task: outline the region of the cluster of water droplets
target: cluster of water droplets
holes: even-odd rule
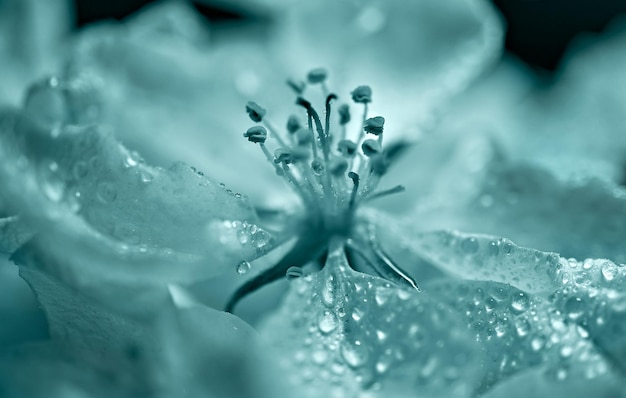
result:
[[[305,386],[302,396],[320,396],[320,387],[331,396],[375,396],[379,394],[396,393],[402,388],[434,395],[441,394],[452,396],[468,394],[476,380],[468,371],[475,360],[473,349],[461,327],[448,309],[413,290],[400,288],[382,279],[349,270],[343,253],[331,252],[324,269],[319,273],[293,279],[291,291],[286,298],[284,307],[263,327],[272,343],[281,351],[281,365],[288,371],[292,384]]]
[[[607,364],[589,339],[589,333],[577,324],[569,322],[567,314],[563,313],[548,300],[525,292],[507,284],[484,281],[470,281],[450,280],[431,285],[426,289],[436,296],[443,302],[457,310],[459,314],[465,318],[468,328],[484,351],[483,367],[484,373],[479,392],[483,392],[514,374],[535,367],[543,368],[547,377],[561,381],[571,377],[581,377],[589,379],[604,375],[608,369]]]

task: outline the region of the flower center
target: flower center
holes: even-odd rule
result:
[[[303,95],[306,85],[302,83],[287,82],[297,95],[296,104],[305,110],[305,123],[296,115],[289,116],[285,131],[281,133],[268,119],[266,109],[251,101],[245,106],[250,119],[259,124],[250,128],[243,134],[249,141],[258,145],[276,172],[298,196],[304,209],[304,218],[297,228],[298,239],[294,247],[277,265],[244,284],[231,299],[227,306],[227,312],[243,297],[254,290],[285,275],[287,270],[294,267],[301,267],[326,255],[331,239],[339,239],[351,244],[355,262],[364,261],[372,252],[377,261],[399,270],[376,245],[370,244],[368,249],[362,250],[351,239],[356,209],[364,202],[387,195],[404,191],[404,187],[398,186],[382,191],[376,191],[379,183],[389,164],[391,151],[383,152],[383,135],[385,119],[381,116],[368,118],[368,105],[372,99],[372,89],[368,86],[358,86],[351,94],[353,101],[363,107],[363,113],[356,136],[352,139],[348,138],[347,126],[351,120],[350,108],[346,103],[338,107],[336,120],[333,124],[333,102],[339,98],[334,94],[329,94],[325,83],[327,74],[324,69],[319,68],[310,72],[307,77],[308,83],[320,85],[325,96],[323,117]]]

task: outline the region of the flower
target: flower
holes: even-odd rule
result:
[[[372,93],[356,96],[366,115],[352,121],[359,133],[350,141],[347,111],[334,111],[335,96],[324,93],[327,74],[315,69],[309,81],[319,85],[326,117],[338,116],[339,123],[323,122],[311,102],[300,96],[296,103],[306,111],[306,125],[290,117],[284,144],[264,109],[252,102],[247,107],[252,120],[261,124],[241,132],[269,161],[274,179],[286,179],[304,206],[284,206],[273,212],[253,207],[250,200],[181,163],[167,170],[146,165],[139,156],[116,141],[100,120],[98,85],[89,74],[45,79],[30,89],[23,109],[3,111],[0,149],[2,198],[11,217],[3,220],[3,240],[12,257],[46,309],[53,342],[3,357],[0,388],[15,395],[90,393],[102,388],[128,395],[181,396],[321,396],[406,396],[407,392],[433,396],[507,396],[532,383],[540,393],[593,390],[601,395],[618,394],[624,386],[624,268],[608,260],[576,260],[515,245],[508,239],[449,231],[427,232],[412,218],[407,222],[358,206],[369,200],[402,190],[375,191],[378,183],[404,145],[389,145],[387,120],[367,117]],[[537,176],[536,169],[515,168],[479,137],[479,168],[463,168],[474,139],[462,140],[451,164],[469,172],[454,181],[458,190],[434,189],[436,200],[461,192],[462,203],[448,213],[416,212],[425,225],[442,225],[441,217],[457,214],[457,222],[474,227],[477,219],[491,220],[497,230],[499,211],[521,210],[497,196],[520,191],[514,177]],[[284,275],[292,281],[282,304],[258,328],[260,336],[235,316],[193,304],[176,282],[192,282],[232,269],[247,275],[250,260],[262,257],[277,264],[245,283],[230,305],[268,280]],[[17,376],[31,368],[45,376],[52,369],[59,378],[47,379],[43,390]],[[540,174],[538,187],[549,189],[547,199],[577,188],[550,183],[549,176]],[[623,200],[585,186],[581,194],[621,207]],[[527,207],[520,214],[542,217],[536,207]],[[394,165],[407,180],[413,176],[398,164]],[[464,207],[478,197],[483,208],[470,207]],[[281,145],[273,154],[267,147],[275,140]],[[412,278],[419,279],[421,293]]]

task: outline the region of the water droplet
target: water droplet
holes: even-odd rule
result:
[[[313,362],[318,365],[321,365],[325,363],[328,357],[328,354],[323,350],[316,350],[312,353],[311,357]]]
[[[133,152],[128,153],[128,154],[124,160],[124,167],[129,168],[135,167],[136,166],[140,163],[141,159],[138,153],[133,151]]]
[[[251,264],[247,261],[244,260],[237,264],[236,270],[237,274],[242,275],[247,273],[251,268]]]
[[[300,278],[303,274],[303,272],[302,268],[294,266],[291,267],[286,270],[286,277],[289,281]]]
[[[605,281],[610,282],[614,279],[617,274],[617,269],[616,265],[610,262],[607,261],[603,263],[601,270],[602,277],[603,277]]]
[[[243,229],[241,229],[237,231],[237,235],[240,243],[243,245],[245,245],[249,240],[250,236],[247,230]]]
[[[530,322],[524,317],[522,317],[515,320],[515,328],[517,332],[518,336],[522,337],[527,335],[530,332],[531,328]]]
[[[582,299],[578,297],[571,297],[566,300],[564,306],[564,310],[567,314],[568,318],[575,320],[579,318],[583,315],[584,305]]]
[[[360,321],[364,314],[362,310],[359,308],[354,308],[351,315],[352,319],[357,322]]]
[[[501,246],[502,248],[502,252],[507,255],[509,255],[512,253],[513,249],[513,244],[507,241],[503,241]]]
[[[498,305],[498,303],[495,298],[491,297],[488,297],[485,301],[485,309],[489,312],[493,311]]]
[[[257,248],[261,248],[265,246],[268,243],[270,238],[268,233],[262,230],[258,230],[258,231],[254,233],[252,238]]]
[[[500,250],[499,247],[499,243],[496,241],[491,241],[489,244],[489,252],[492,256],[496,256],[498,255]]]
[[[366,347],[363,346],[360,341],[356,340],[353,344],[347,342],[342,345],[341,350],[341,354],[343,358],[349,366],[355,369],[361,367],[367,362],[368,358],[368,353]]]
[[[545,338],[542,336],[537,336],[531,340],[531,346],[534,351],[538,351],[540,350],[544,347],[545,343]]]
[[[140,177],[142,182],[145,183],[149,183],[153,181],[154,179],[154,175],[149,171],[145,169],[142,169],[140,173]]]
[[[375,298],[376,302],[379,306],[383,306],[388,300],[392,294],[392,290],[388,288],[384,287],[378,287],[375,292]]]
[[[335,278],[331,275],[325,280],[324,287],[322,290],[322,297],[323,303],[327,306],[331,306],[335,303],[336,289],[337,289],[336,284]]]
[[[512,309],[517,312],[522,312],[528,309],[530,302],[528,297],[525,293],[521,292],[513,296],[513,298],[511,304]]]
[[[65,193],[65,185],[59,174],[59,168],[57,162],[52,162],[47,165],[48,166],[43,168],[40,174],[40,181],[43,192],[50,201],[59,202],[63,197]]]
[[[118,195],[117,191],[115,187],[112,183],[106,182],[101,182],[97,188],[97,195],[100,200],[104,203],[110,203],[116,200]]]
[[[477,239],[473,237],[468,238],[464,239],[461,245],[462,249],[468,254],[473,254],[477,252],[479,248],[479,243]]]
[[[318,320],[318,326],[321,333],[327,334],[331,332],[337,328],[338,324],[336,317],[332,312],[328,311],[324,311],[320,316]]]

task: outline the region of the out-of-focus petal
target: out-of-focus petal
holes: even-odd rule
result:
[[[500,55],[502,40],[502,25],[499,17],[490,4],[480,1],[422,1],[414,2],[373,0],[364,2],[336,1],[300,2],[285,9],[285,22],[279,23],[280,31],[275,46],[284,64],[291,65],[294,71],[325,65],[331,72],[330,86],[342,93],[363,84],[371,85],[376,96],[371,111],[385,116],[389,122],[385,127],[386,134],[390,137],[407,135],[431,124],[434,113],[469,83]]]
[[[62,42],[68,35],[71,25],[71,2],[67,0],[8,0],[0,2],[0,60],[0,79],[2,86],[0,93],[0,103],[13,105],[17,105],[26,86],[35,78],[44,73],[51,73],[60,61],[62,52]]]
[[[261,334],[275,350],[288,382],[298,387],[300,396],[339,396],[343,397],[362,396],[406,396],[413,393],[422,396],[465,396],[477,386],[477,361],[479,356],[471,340],[448,308],[428,295],[397,288],[382,279],[358,273],[349,269],[343,251],[330,251],[324,270],[320,272],[294,281],[281,307],[261,328]]]

